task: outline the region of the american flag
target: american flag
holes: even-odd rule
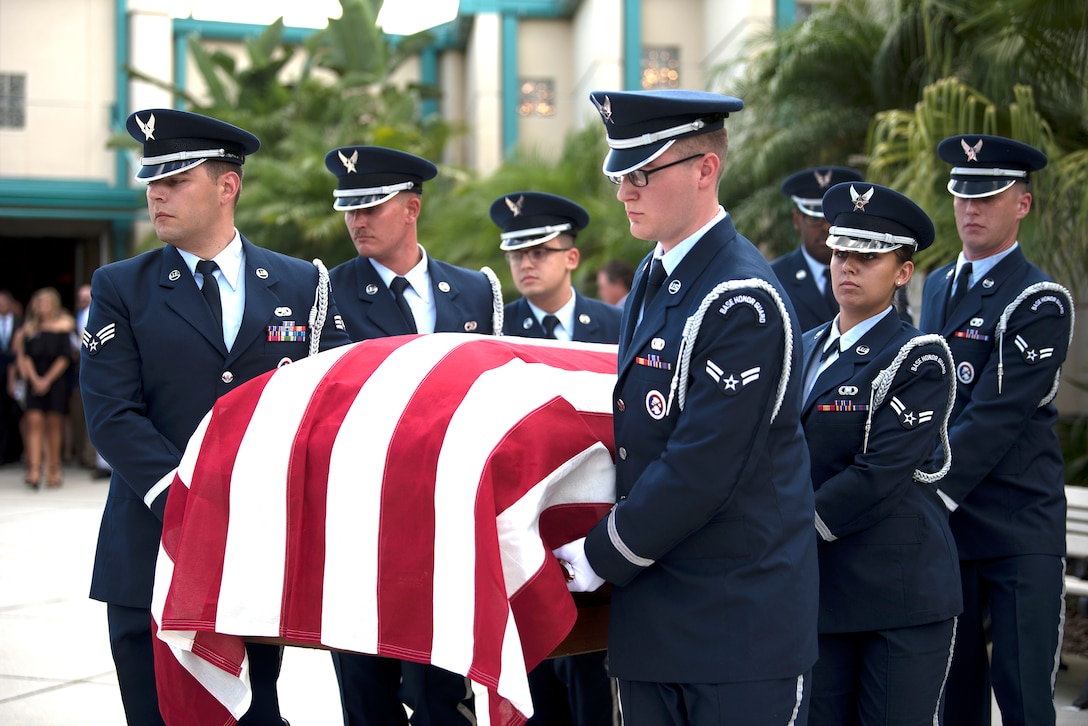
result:
[[[435,334],[372,340],[328,351],[254,379],[219,400],[194,433],[174,478],[167,503],[152,607],[157,633],[156,667],[161,710],[168,724],[234,724],[251,703],[243,637],[277,638],[289,644],[354,651],[434,664],[473,680],[479,723],[519,724],[532,712],[526,674],[565,638],[577,612],[551,549],[585,534],[614,502],[611,403],[616,367],[616,347],[458,334]]]

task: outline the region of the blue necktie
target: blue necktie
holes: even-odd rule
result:
[[[405,290],[411,285],[405,278],[398,276],[393,279],[390,285],[392,291],[397,305],[411,333],[417,333],[418,331],[411,309],[404,295]]]
[[[222,334],[222,303],[218,283],[213,274],[215,270],[219,269],[217,264],[210,260],[199,260],[196,265],[196,270],[202,274],[203,280],[201,292],[207,303]]]

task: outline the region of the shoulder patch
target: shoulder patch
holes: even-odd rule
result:
[[[88,330],[84,330],[81,341],[83,346],[87,351],[89,355],[94,356],[99,353],[104,345],[114,338],[116,334],[116,323],[111,322],[104,326],[96,333],[92,333]]]
[[[925,353],[914,360],[910,367],[911,373],[918,375],[923,368],[930,365],[939,368],[942,377],[948,374],[948,368],[945,359],[941,356],[935,353]]]
[[[757,324],[761,325],[765,325],[767,321],[767,315],[766,310],[762,302],[751,294],[745,293],[737,293],[730,297],[721,304],[718,309],[718,313],[724,317],[739,306],[745,306],[751,309],[754,313]]]

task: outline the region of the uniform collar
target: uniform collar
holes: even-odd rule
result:
[[[417,245],[421,255],[421,259],[413,268],[403,275],[408,281],[413,291],[425,302],[429,305],[431,301],[431,290],[428,266],[429,259],[425,250],[421,245]],[[399,275],[375,260],[371,259],[370,262],[386,286],[390,287],[392,280]]]
[[[667,276],[670,276],[698,241],[703,237],[706,232],[725,218],[727,213],[720,204],[717,214],[701,228],[678,244],[666,253],[658,241],[653,254],[654,258],[660,258]]]
[[[223,280],[229,285],[231,289],[237,291],[239,284],[241,271],[244,265],[244,253],[240,233],[235,228],[233,240],[212,259],[218,266]],[[177,249],[190,271],[195,277],[196,265],[202,258],[184,250]]]

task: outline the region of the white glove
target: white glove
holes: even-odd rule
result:
[[[584,537],[553,550],[553,554],[557,557],[567,576],[567,587],[570,592],[590,592],[596,590],[606,581],[595,573],[584,553],[585,539]]]

